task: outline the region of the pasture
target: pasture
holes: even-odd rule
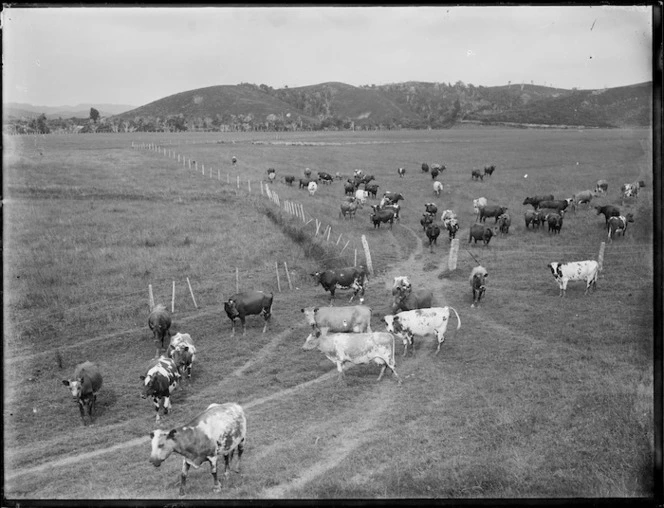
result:
[[[246,409],[248,428],[241,473],[222,480],[222,493],[213,493],[209,464],[189,471],[187,499],[356,498],[450,498],[651,497],[654,489],[652,163],[649,130],[524,130],[467,128],[444,131],[411,132],[128,134],[5,137],[4,163],[4,494],[7,499],[177,499],[181,457],[174,454],[158,470],[149,463],[151,429],[181,426],[211,403],[237,402]],[[377,383],[378,366],[354,367],[347,372],[345,385],[337,381],[336,367],[319,352],[301,349],[308,332],[300,308],[328,304],[330,296],[308,275],[320,268],[349,265],[365,261],[360,239],[364,234],[374,267],[364,302],[373,308],[372,329],[385,330],[381,317],[390,313],[392,277],[407,274],[415,286],[432,289],[436,306],[450,305],[460,313],[461,330],[450,329],[437,357],[433,339],[416,340],[414,356],[401,357],[403,345],[397,340],[397,371],[404,381],[400,386],[389,372]],[[155,351],[147,324],[149,283],[157,301],[171,308],[172,284],[177,288],[172,330],[191,334],[199,349],[191,378],[172,395],[173,410],[156,425],[151,402],[140,398],[140,379]],[[401,221],[374,229],[369,219],[371,198],[352,220],[339,217],[344,182],[358,168],[374,176],[380,190],[403,193]],[[524,228],[524,197],[552,192],[558,200],[592,187],[599,178],[609,181],[608,195],[565,215],[560,235]],[[236,269],[240,288],[274,291],[273,317],[264,335],[259,317],[247,318],[247,334],[233,336],[222,303],[236,291]],[[84,360],[96,361],[104,377],[94,426],[84,426],[62,381]],[[445,229],[431,251],[419,221],[426,202],[436,202],[439,212],[452,208],[460,216],[458,269],[447,270],[449,243]],[[494,237],[488,247],[468,243],[468,230],[474,222],[473,198],[508,207],[513,222],[508,234]],[[547,263],[595,259],[606,240],[603,263],[595,294],[583,295],[583,284],[571,281],[563,300]],[[604,220],[591,206],[607,203],[635,214],[625,236],[608,243]],[[259,192],[270,166],[278,173],[270,187],[281,199],[302,204],[309,224],[287,213]],[[314,197],[296,185],[305,167],[345,176],[331,185],[320,185]],[[490,273],[483,302],[474,309],[467,275],[479,261]],[[434,196],[431,175],[420,170],[422,162],[445,164],[442,195]],[[196,169],[139,145],[155,143],[196,161]],[[621,204],[620,184],[644,179],[639,197]],[[494,175],[472,181],[471,170],[495,164]],[[275,267],[287,262],[293,289],[289,289],[282,269],[279,293]],[[314,237],[317,220],[331,235]],[[339,291],[335,305],[347,304],[348,292]],[[284,184],[284,175],[297,176],[293,188]]]

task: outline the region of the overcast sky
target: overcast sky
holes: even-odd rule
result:
[[[172,4],[167,7],[5,8],[2,14],[3,42],[3,101],[50,106],[111,103],[138,106],[184,91],[215,85],[234,85],[243,82],[268,85],[275,88],[304,86],[333,80],[353,85],[382,84],[408,81],[461,82],[487,86],[526,82],[557,87],[589,89],[628,85],[652,80],[652,8],[647,6],[458,7],[454,6],[424,7],[178,7]]]

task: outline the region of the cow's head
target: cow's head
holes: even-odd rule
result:
[[[141,393],[141,398],[146,399],[144,398],[155,396],[157,392],[154,385],[154,380],[151,374],[146,375],[142,375],[138,377],[143,381],[143,385]]]
[[[155,467],[159,467],[163,461],[167,459],[174,450],[176,443],[177,430],[175,429],[168,431],[158,429],[150,432],[151,444],[151,454],[149,460]]]
[[[62,380],[62,383],[69,388],[71,394],[74,401],[78,401],[80,398],[82,393],[83,379],[84,378],[80,377],[72,380]]]
[[[306,339],[304,344],[303,344],[302,348],[306,350],[310,350],[314,349],[318,347],[321,339],[326,334],[329,329],[328,327],[324,327],[321,329],[317,328],[311,333],[309,335]]]
[[[561,265],[563,265],[561,263],[557,262],[552,262],[547,265],[556,279],[562,277]]]
[[[316,312],[320,309],[317,307],[308,307],[306,308],[302,308],[300,312],[304,313],[305,319],[309,325],[313,328],[316,328],[316,321],[315,316]]]
[[[625,217],[626,222],[634,222],[634,218],[632,213],[627,213]]]
[[[192,356],[189,346],[185,345],[177,345],[169,354],[175,363],[181,374],[184,369],[191,360]]]
[[[239,316],[239,312],[237,308],[237,302],[233,299],[232,298],[228,300],[228,301],[224,303],[224,307],[225,311],[230,319],[234,319]]]

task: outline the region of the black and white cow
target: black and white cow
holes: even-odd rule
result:
[[[399,176],[402,178],[404,177],[406,172],[405,168],[401,167],[399,167],[397,171]]]
[[[171,341],[167,353],[169,357],[173,359],[177,366],[181,376],[186,374],[187,378],[191,378],[191,373],[196,353],[196,348],[193,340],[189,334],[178,333],[171,338]]]
[[[320,284],[326,291],[330,292],[330,306],[335,298],[335,291],[338,289],[346,290],[351,289],[353,293],[350,298],[351,303],[358,294],[360,303],[364,303],[364,297],[365,287],[368,280],[367,269],[363,266],[358,267],[352,267],[336,269],[331,269],[315,272],[310,275],[315,279],[315,284]]]
[[[448,232],[450,241],[455,238],[456,234],[459,229],[458,219],[456,213],[452,210],[445,210],[441,216],[441,219],[444,225]]]
[[[244,291],[236,294],[230,297],[224,304],[224,308],[227,315],[232,322],[232,335],[235,335],[235,319],[239,318],[243,329],[243,336],[246,332],[246,316],[251,315],[262,315],[265,321],[262,333],[266,332],[267,326],[271,316],[271,309],[273,302],[273,293],[268,294],[262,291]]]
[[[160,420],[159,410],[163,405],[164,414],[168,414],[171,407],[170,397],[173,391],[178,387],[181,377],[177,366],[174,360],[164,356],[154,359],[150,363],[146,375],[141,375],[140,378],[144,382],[141,396],[143,398],[151,397],[153,401],[156,412],[156,421]]]
[[[486,269],[482,266],[477,266],[472,269],[469,280],[472,290],[473,298],[473,302],[471,307],[475,307],[475,305],[478,305],[486,290],[486,278],[488,277],[488,273]]]
[[[569,281],[586,281],[586,289],[584,294],[588,294],[590,289],[596,290],[596,286],[599,270],[599,263],[594,260],[586,260],[586,261],[562,263],[558,262],[552,262],[547,265],[551,271],[559,286],[560,292],[558,297],[564,297],[566,293],[567,285]]]
[[[602,179],[597,181],[595,190],[597,193],[601,193],[603,194],[607,193],[608,189],[608,182]]]
[[[633,214],[629,213],[626,216],[610,217],[608,223],[607,227],[608,231],[608,238],[611,243],[615,235],[620,233],[624,237],[627,227],[629,222],[634,222]]]
[[[321,183],[322,184],[332,184],[334,179],[332,175],[326,172],[318,172],[318,179]]]
[[[103,380],[97,364],[87,361],[76,366],[73,378],[61,381],[63,384],[69,388],[73,399],[78,405],[83,424],[87,425],[85,416],[88,415],[91,425],[94,420],[94,413],[97,395],[102,385]]]
[[[187,478],[189,470],[192,465],[197,469],[205,462],[209,462],[214,483],[213,492],[221,492],[221,484],[217,476],[217,461],[221,455],[224,459],[224,476],[228,478],[228,472],[236,450],[238,458],[236,472],[240,472],[240,464],[246,438],[247,421],[242,407],[234,402],[223,404],[211,404],[201,413],[185,425],[171,429],[170,431],[158,429],[150,433],[151,443],[151,453],[149,461],[157,468],[174,452],[183,456],[183,463],[181,472],[179,492],[180,496],[184,496]]]
[[[436,307],[399,312],[397,315],[386,315],[383,319],[387,326],[387,331],[394,334],[402,339],[404,344],[404,356],[406,355],[408,346],[410,344],[412,354],[414,349],[414,336],[425,336],[434,335],[438,343],[436,355],[440,352],[440,348],[445,339],[445,335],[449,321],[450,309],[455,313],[458,322],[457,331],[461,327],[459,315],[456,310],[451,307]]]

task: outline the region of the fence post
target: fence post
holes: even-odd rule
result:
[[[240,178],[238,174],[237,176],[237,187],[239,190],[240,186]]]
[[[260,185],[261,196],[262,195],[264,195],[264,193],[262,181],[259,181]]]
[[[154,307],[154,302],[152,286],[153,285],[149,284],[149,308],[151,312]]]
[[[352,266],[356,267],[357,265],[357,250],[355,247],[354,254],[354,265]]]
[[[292,285],[288,269],[286,262],[284,262],[284,265],[287,278],[290,291],[291,289],[292,291]]]
[[[173,281],[172,284],[172,299],[171,312],[174,313],[174,309],[175,291],[175,281]]]
[[[603,267],[603,262],[605,246],[605,242],[601,242],[598,257],[598,262],[599,268],[598,266],[599,271],[602,271]]]
[[[187,276],[187,281],[190,292],[195,308],[197,309],[197,305],[195,300],[192,288],[188,277]]]
[[[250,180],[247,181],[248,185],[248,192],[251,193],[251,187]]]
[[[459,245],[459,239],[456,238],[451,241],[449,256],[448,261],[448,266],[450,272],[456,270]]]
[[[370,275],[373,275],[373,270],[370,252],[368,243],[365,235],[362,235],[361,240],[364,248],[366,261],[368,270]]]
[[[236,293],[239,293],[239,271],[237,266],[236,269]]]
[[[275,261],[275,267],[276,275],[277,279],[278,291],[281,292],[280,280],[278,266],[278,262]]]

